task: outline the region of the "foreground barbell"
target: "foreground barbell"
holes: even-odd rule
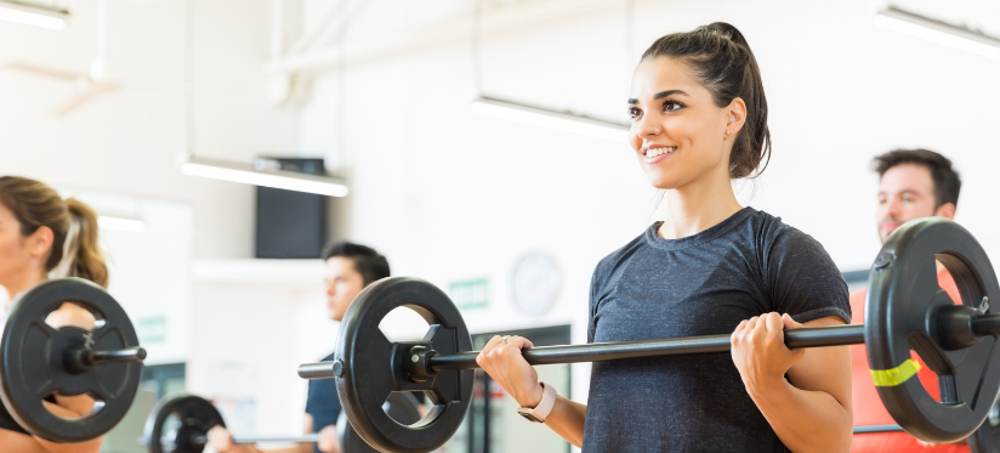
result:
[[[77,278],[48,280],[25,292],[11,309],[0,340],[0,398],[10,414],[28,433],[57,443],[76,443],[99,437],[115,426],[130,408],[141,380],[142,361],[147,352],[139,346],[134,328],[123,308],[102,288],[92,282]],[[83,417],[71,419],[55,415],[45,407],[45,399],[54,395],[70,396],[88,394],[101,403],[94,412]],[[67,302],[74,303],[92,313],[98,322],[93,331],[73,326],[54,328],[46,322],[47,316]]]
[[[971,453],[996,453],[1000,452],[1000,419],[1000,406],[994,405],[987,420],[970,436],[966,440]],[[871,425],[855,426],[852,432],[856,435],[905,432],[899,425],[891,424],[886,425]]]
[[[1000,330],[1000,317],[989,303],[1000,299],[996,275],[983,249],[967,230],[952,221],[937,218],[912,221],[898,228],[885,243],[870,271],[865,313],[866,324],[789,330],[784,337],[789,348],[866,344],[869,361],[880,396],[893,419],[909,434],[930,442],[952,442],[968,436],[984,422],[1000,388],[1000,348],[995,347]],[[458,310],[443,291],[420,279],[398,277],[379,280],[363,290],[344,316],[334,361],[301,365],[299,375],[308,379],[336,378],[338,394],[351,424],[368,443],[385,452],[429,452],[444,444],[460,426],[471,401],[473,371],[478,352],[471,349],[471,337]],[[654,340],[543,347],[524,351],[524,358],[532,365],[585,362],[653,356],[727,352],[730,347],[730,335],[720,335]],[[387,418],[379,408],[391,392],[425,390],[435,407],[418,423],[406,426]],[[378,328],[380,321],[396,307],[408,307],[423,317],[431,327],[421,341],[391,343]],[[910,357],[912,348],[939,377],[941,401],[933,400],[915,376],[918,365]],[[955,305],[938,286],[936,262],[948,269],[959,288],[963,304]]]
[[[226,426],[220,413],[209,400],[193,395],[180,393],[167,396],[159,401],[148,416],[140,443],[146,446],[148,453],[202,453],[208,442],[207,433],[214,426]],[[419,402],[412,394],[397,393],[390,396],[382,408],[386,414],[401,423],[414,423],[420,419]],[[341,453],[371,453],[376,451],[357,436],[342,412],[337,424],[338,435]],[[232,443],[241,444],[270,443],[317,443],[320,439],[319,434],[300,434],[286,436],[234,435]]]

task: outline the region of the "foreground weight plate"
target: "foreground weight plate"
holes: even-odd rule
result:
[[[967,439],[971,453],[1000,453],[1000,403],[995,403],[986,420],[974,434]]]
[[[436,287],[420,279],[405,277],[389,277],[371,284],[361,292],[345,314],[335,357],[340,374],[336,379],[339,398],[350,423],[367,443],[384,452],[426,452],[436,449],[448,441],[462,423],[471,401],[474,370],[445,370],[422,382],[412,382],[404,373],[403,360],[410,360],[410,347],[424,345],[442,354],[470,351],[472,347],[471,338],[458,310],[447,296]],[[388,313],[398,307],[408,307],[423,317],[431,327],[424,339],[416,342],[391,343],[381,332],[378,325]],[[386,414],[382,406],[394,391],[410,391],[424,390],[431,406],[426,416],[417,423],[404,425]]]
[[[965,229],[953,222],[938,217],[908,222],[895,231],[885,243],[873,266],[870,276],[866,303],[865,332],[868,358],[883,403],[896,422],[916,438],[934,442],[953,442],[973,433],[986,419],[1000,389],[1000,352],[995,337],[966,335],[967,343],[955,347],[956,335],[939,332],[945,319],[940,315],[961,309],[969,313],[995,313],[1000,300],[1000,294],[994,270],[981,246]],[[938,375],[942,402],[934,401],[916,377],[910,354],[911,346]],[[946,267],[958,285],[963,307],[956,307],[945,292],[939,288],[935,260]]]
[[[205,447],[205,437],[211,428],[218,425],[225,426],[221,415],[211,402],[201,397],[182,393],[165,397],[153,409],[145,425],[143,438],[146,442],[149,453],[202,453]]]
[[[383,406],[383,410],[393,419],[403,424],[412,424],[418,422],[421,418],[419,410],[419,401],[409,392],[395,392],[390,395],[388,400]],[[351,426],[346,417],[346,413],[342,411],[338,417],[337,426],[341,448],[341,453],[377,453],[378,451],[366,443]]]
[[[126,414],[136,394],[141,378],[142,364],[137,362],[100,364],[75,372],[67,369],[64,354],[68,349],[83,347],[88,342],[93,350],[114,350],[138,346],[138,340],[132,324],[122,307],[101,287],[85,279],[67,278],[44,282],[25,292],[11,310],[0,341],[2,368],[0,372],[0,397],[13,418],[30,433],[47,440],[62,443],[81,442],[99,437],[115,426]],[[51,394],[70,395],[88,394],[104,404],[97,411],[82,418],[68,419],[54,415],[42,403]],[[53,328],[46,323],[46,317],[65,302],[72,302],[90,311],[100,323],[91,331],[75,327]]]

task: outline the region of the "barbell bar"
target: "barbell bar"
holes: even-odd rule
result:
[[[928,218],[905,223],[890,236],[873,263],[869,277],[864,324],[786,330],[785,341],[790,348],[834,346],[865,343],[872,374],[885,378],[876,383],[879,395],[893,419],[912,436],[931,442],[952,442],[966,437],[982,425],[1000,389],[1000,348],[994,347],[1000,328],[1000,315],[989,302],[1000,300],[1000,285],[985,252],[972,235],[958,224],[941,218]],[[352,425],[367,442],[385,452],[428,452],[444,444],[460,426],[471,399],[473,372],[478,352],[471,349],[471,337],[458,310],[443,291],[420,279],[394,276],[374,283],[363,290],[345,314],[334,361],[301,365],[299,376],[310,379],[335,378],[341,402]],[[730,350],[730,334],[695,337],[532,348],[522,352],[529,364],[577,363],[665,355],[719,353]],[[409,427],[390,421],[376,409],[393,391],[425,390],[435,406],[422,421]],[[422,316],[430,327],[423,340],[391,343],[377,326],[391,310],[406,306]],[[912,348],[939,377],[941,401],[935,401],[915,378],[917,364],[910,359]],[[956,305],[938,285],[936,262],[949,270],[961,294],[961,305]]]
[[[226,426],[221,414],[209,400],[186,393],[176,393],[162,398],[150,413],[145,424],[143,436],[137,441],[151,453],[202,453],[208,443],[208,431],[215,426]],[[404,423],[411,423],[420,420],[419,401],[410,394],[397,393],[390,397],[383,406],[385,413],[394,419]],[[277,443],[319,443],[320,437],[319,433],[290,435],[233,435],[232,442],[236,444]],[[338,440],[341,453],[375,453],[374,449],[358,437],[347,421],[345,416],[342,412],[337,424]]]
[[[722,334],[676,338],[537,347],[521,351],[528,364],[535,365],[583,363],[623,359],[670,355],[679,355],[729,352],[731,345],[731,335]],[[444,354],[417,344],[410,349],[410,360],[403,362],[410,379],[428,380],[442,370],[480,369],[476,361],[479,351],[473,351]],[[785,344],[790,349],[852,345],[865,343],[865,326],[861,324],[838,326],[802,328],[784,331]],[[953,313],[949,312],[941,316],[963,317],[963,321],[969,323],[972,331],[978,336],[1000,336],[1000,314]],[[341,361],[334,360],[300,365],[297,372],[302,379],[322,379],[338,377],[346,367]]]
[[[877,434],[882,433],[905,432],[900,425],[892,424],[885,424],[883,425],[869,425],[857,426],[853,428],[853,434]]]

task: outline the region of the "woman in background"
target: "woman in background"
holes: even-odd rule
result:
[[[72,198],[64,200],[56,191],[44,183],[23,177],[1,176],[0,181],[0,283],[11,297],[5,304],[5,313],[15,304],[23,292],[50,278],[71,277],[85,278],[106,288],[108,284],[108,270],[98,246],[98,229],[96,213],[89,206]],[[13,419],[4,406],[0,404],[0,451],[27,453],[99,453],[103,437],[80,443],[68,444],[54,443],[29,434]],[[67,396],[54,395],[45,401],[46,408],[54,414],[69,419],[82,417],[90,413],[94,405],[94,399],[86,395]],[[92,329],[95,323],[94,315],[76,304],[65,303],[47,317],[47,323],[56,328],[69,325]]]

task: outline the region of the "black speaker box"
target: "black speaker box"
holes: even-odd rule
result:
[[[319,258],[327,237],[327,209],[328,201],[326,196],[257,186],[256,233],[256,258]],[[326,175],[322,159],[288,158],[275,158],[280,164],[281,170],[320,175]]]

